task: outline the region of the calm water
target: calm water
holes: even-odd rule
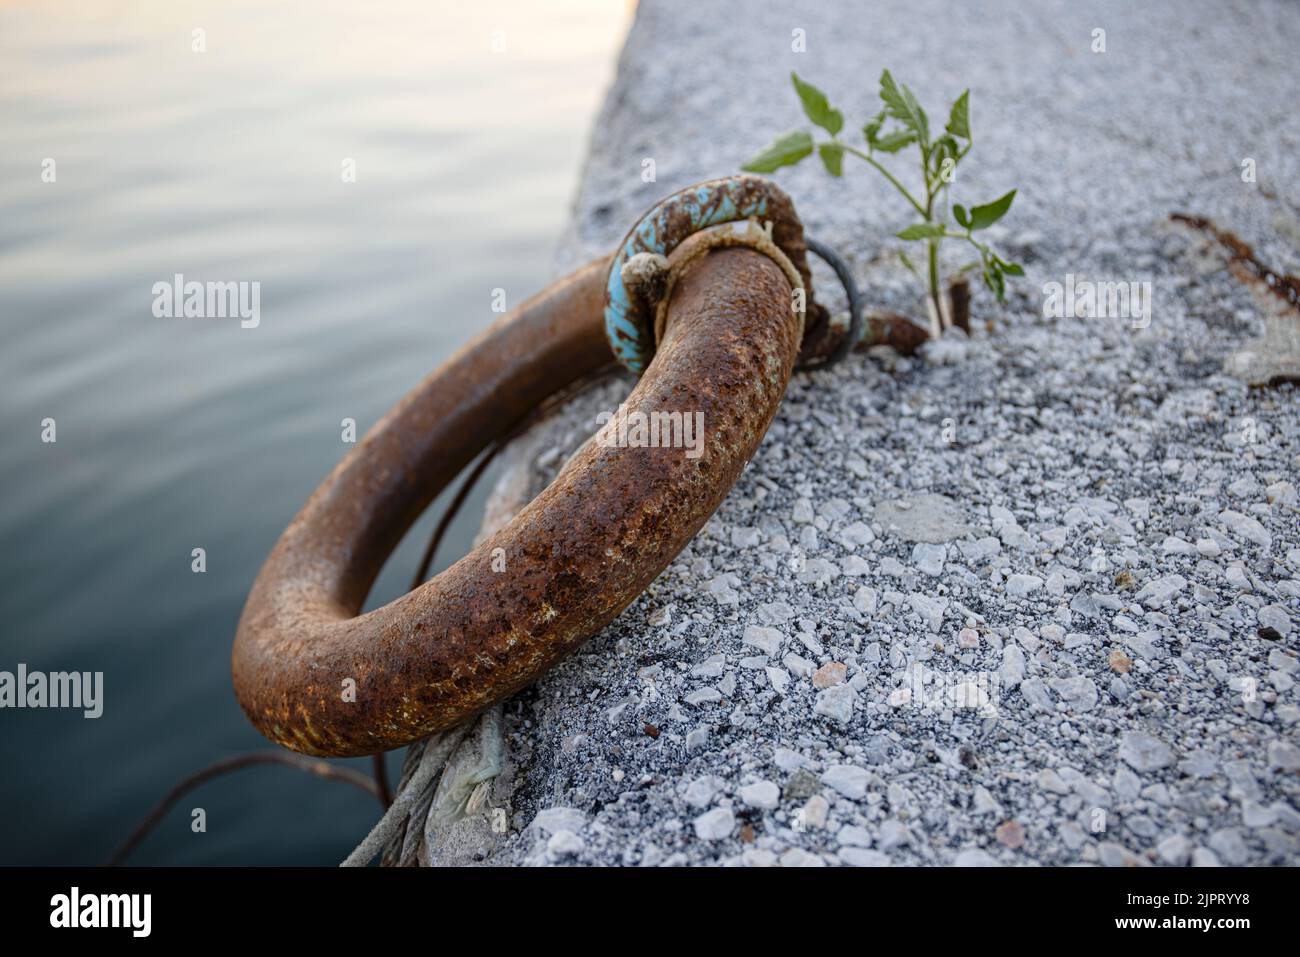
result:
[[[0,4],[0,435],[0,586],[4,613],[0,669],[104,671],[104,715],[88,721],[77,711],[0,710],[0,863],[98,863],[169,785],[212,759],[265,746],[237,709],[229,679],[229,650],[244,597],[263,558],[301,503],[344,452],[339,421],[353,416],[362,432],[413,384],[491,319],[492,289],[503,288],[512,304],[546,283],[593,116],[609,77],[630,9],[619,2],[195,2],[53,2]],[[337,863],[377,817],[377,804],[359,792],[280,768],[259,768],[212,783],[183,802],[133,859],[139,863]],[[261,282],[260,323],[154,318],[152,286],[178,273],[194,280]],[[432,512],[405,542],[378,583],[372,605],[400,594],[432,525]],[[440,564],[468,545],[482,496],[466,509]],[[207,810],[208,833],[190,833],[193,807]],[[207,573],[190,572],[194,547],[206,549]],[[57,442],[40,441],[45,418],[56,420]],[[355,183],[342,180],[346,160],[354,161]]]

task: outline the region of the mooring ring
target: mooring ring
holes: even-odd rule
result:
[[[803,318],[791,308],[792,287],[776,262],[749,248],[711,250],[683,272],[670,299],[664,333],[644,374],[623,405],[629,413],[700,413],[706,434],[698,456],[674,447],[619,447],[589,441],[554,482],[507,524],[430,581],[379,609],[360,613],[373,581],[402,536],[438,492],[493,439],[507,432],[543,399],[609,362],[603,318],[610,259],[592,263],[527,301],[470,343],[399,402],[332,471],[279,539],[253,585],[238,627],[231,660],[235,691],[243,711],[264,736],[294,750],[317,755],[356,756],[397,748],[459,723],[532,683],[626,608],[673,559],[717,508],[762,440],[784,394],[800,345]],[[802,254],[801,229],[791,207],[775,225]]]

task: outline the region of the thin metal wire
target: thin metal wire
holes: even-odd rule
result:
[[[832,268],[843,287],[848,300],[850,315],[849,329],[834,351],[826,358],[817,362],[803,364],[796,367],[796,371],[811,371],[828,369],[846,358],[861,339],[864,327],[863,312],[863,299],[848,264],[832,248],[810,237],[804,237],[807,248]]]
[[[184,778],[163,797],[107,861],[108,866],[114,866],[123,862],[161,821],[176,802],[187,793],[214,778],[230,772],[254,765],[278,764],[321,777],[350,784],[377,798],[377,787],[366,775],[348,768],[337,767],[323,760],[280,751],[258,751],[220,760]]]
[[[432,534],[408,590],[414,590],[423,584],[445,534],[471,492],[495,457],[512,441],[535,423],[560,405],[577,397],[604,381],[606,377],[620,367],[612,362],[578,380],[574,384],[551,395],[517,423],[511,430],[496,440],[480,458],[463,482]]]
[[[392,805],[393,797],[389,783],[385,760],[387,752],[379,752],[372,756],[372,770],[380,801],[386,809]]]

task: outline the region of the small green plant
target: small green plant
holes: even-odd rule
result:
[[[957,229],[946,223],[947,194],[958,164],[969,152],[973,144],[970,130],[968,89],[953,103],[944,132],[932,138],[928,117],[907,85],[899,85],[886,69],[880,77],[880,96],[884,108],[862,127],[866,152],[838,139],[845,122],[842,113],[830,105],[825,93],[791,73],[792,81],[808,119],[830,135],[829,141],[816,143],[808,130],[785,133],[743,167],[747,171],[769,173],[783,166],[795,165],[816,150],[829,174],[841,177],[845,153],[862,160],[882,174],[922,219],[897,233],[899,239],[926,243],[928,269],[924,278],[903,252],[899,254],[905,266],[926,283],[932,335],[936,337],[951,324],[951,316],[940,290],[938,251],[943,239],[961,239],[977,249],[980,259],[960,269],[958,275],[980,266],[984,283],[1000,302],[1005,300],[1005,276],[1023,276],[1022,266],[1004,259],[973,235],[1000,220],[1012,206],[1016,189],[989,203],[969,208],[953,203],[950,210]],[[896,154],[912,144],[919,148],[923,190],[914,195],[877,157],[887,154]]]

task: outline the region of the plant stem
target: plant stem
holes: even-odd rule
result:
[[[935,339],[940,337],[946,325],[945,314],[941,298],[938,270],[938,248],[940,239],[932,238],[927,241],[929,295],[931,303],[931,336]],[[935,193],[929,182],[928,171],[929,159],[927,151],[922,145],[922,160],[923,178],[926,184],[927,199],[923,214],[928,223],[932,223]]]
[[[933,309],[932,322],[932,337],[937,339],[941,335],[945,322],[941,298],[938,271],[938,246],[939,240],[931,238],[928,242],[929,287],[929,294]]]
[[[929,215],[927,211],[895,177],[881,164],[868,154],[862,152],[850,146],[844,145],[843,150],[867,162],[885,176],[888,180],[907,200],[919,214],[929,219]]]
[[[974,239],[969,230],[963,234],[950,234],[957,238],[965,239],[980,252],[982,259],[991,255],[991,251],[988,246]]]

